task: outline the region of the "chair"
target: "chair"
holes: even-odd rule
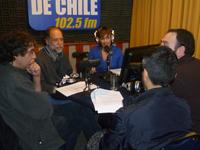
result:
[[[191,132],[182,137],[177,139],[176,140],[172,142],[168,145],[161,149],[162,150],[200,150],[200,134],[199,134],[195,132]]]

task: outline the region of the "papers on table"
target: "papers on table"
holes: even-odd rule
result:
[[[98,113],[113,113],[117,111],[117,110],[123,106],[122,99],[123,101],[123,98],[120,92],[118,91],[107,90],[99,88],[100,89],[95,89],[97,86],[93,84],[89,86],[91,87],[90,88],[95,90],[91,93],[91,98],[94,105],[95,109]],[[68,97],[69,96],[70,96],[77,93],[83,92],[83,91],[86,86],[84,81],[82,81],[69,85],[58,88],[56,88],[57,91]]]
[[[123,98],[120,92],[118,91],[107,90],[99,88],[99,89],[94,90],[91,94],[91,98],[94,105],[95,109],[98,113],[112,113],[116,112],[119,108],[123,106],[122,99],[123,101]]]
[[[110,69],[110,70],[112,73],[118,75],[116,76],[120,76],[121,70],[121,68],[117,68],[119,69]]]
[[[85,90],[86,85],[84,81],[82,81],[69,85],[57,88],[56,89],[57,91],[68,97],[68,96],[78,93],[83,92],[84,88]],[[94,89],[98,87],[97,86],[93,84],[91,84],[90,87],[90,89]]]

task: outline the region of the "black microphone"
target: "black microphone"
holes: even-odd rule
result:
[[[107,67],[108,67],[107,70],[109,70],[111,66],[111,60],[112,54],[112,50],[110,46],[106,46],[104,47],[103,48],[103,52],[104,50],[107,54],[108,52],[107,61],[106,59]]]
[[[111,52],[111,47],[110,46],[107,46],[103,47],[103,49],[106,53],[110,54]]]
[[[76,51],[78,52],[73,52],[72,55],[72,57],[81,59],[86,58],[88,57],[88,53],[90,52],[80,52]]]

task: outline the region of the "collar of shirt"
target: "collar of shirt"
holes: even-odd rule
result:
[[[59,53],[58,53],[54,50],[52,50],[49,46],[45,46],[45,49],[47,53],[53,60],[54,61],[55,61],[59,58],[57,57],[62,57],[63,56],[63,52]]]

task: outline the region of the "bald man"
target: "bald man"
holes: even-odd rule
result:
[[[70,75],[72,72],[72,68],[69,62],[69,60],[67,56],[63,53],[64,45],[63,33],[62,32],[59,28],[55,27],[51,27],[46,31],[46,35],[45,40],[46,46],[40,50],[36,60],[40,66],[42,75],[41,77],[42,85],[42,89],[43,91],[47,91],[49,93],[54,93],[55,91],[55,87],[57,82],[60,82],[65,75]]]

